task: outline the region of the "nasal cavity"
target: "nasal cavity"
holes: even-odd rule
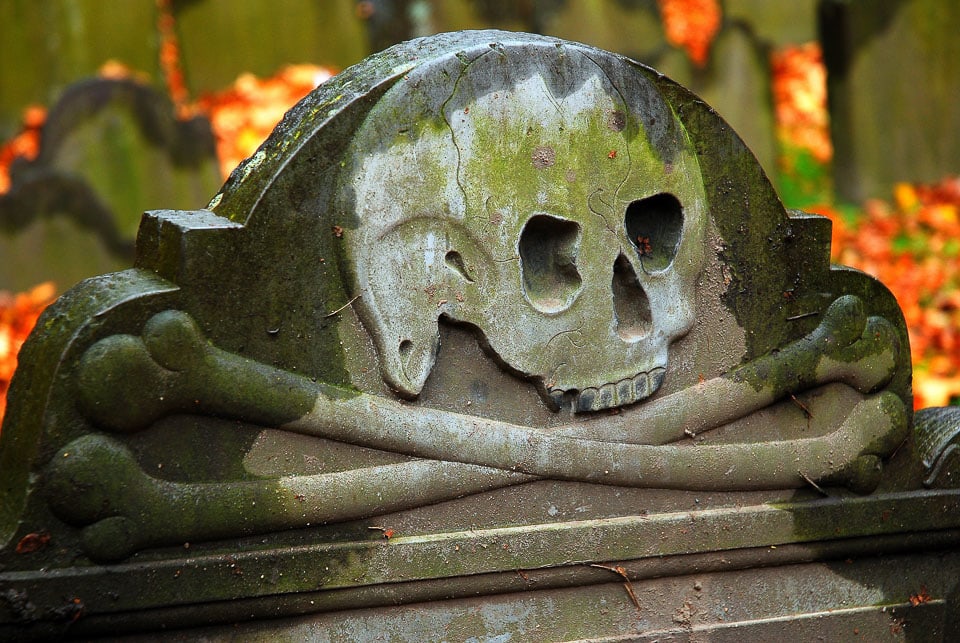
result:
[[[620,254],[615,261],[613,269],[612,289],[614,312],[617,333],[625,342],[635,342],[649,335],[652,329],[652,319],[649,300],[638,279],[633,267],[625,255]]]
[[[673,194],[661,193],[650,197],[632,202],[627,208],[625,215],[625,227],[626,233],[639,257],[645,272],[653,272],[665,269],[672,263],[680,244],[683,222],[683,213],[681,204]]]
[[[520,237],[518,247],[524,292],[527,299],[534,308],[545,313],[556,313],[567,309],[574,301],[582,286],[582,280],[576,266],[577,253],[580,237],[580,226],[574,222],[547,215],[535,215],[526,223]]]

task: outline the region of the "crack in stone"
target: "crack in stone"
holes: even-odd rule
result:
[[[616,230],[609,222],[608,217],[594,207],[593,203],[595,196],[597,201],[605,206],[611,215],[614,215],[614,210],[611,204],[605,201],[602,197],[597,195],[604,192],[603,188],[597,187],[588,197],[587,202],[588,210],[593,214],[599,217],[603,222],[603,227],[609,232],[616,235]]]
[[[629,113],[627,110],[630,104],[617,85],[598,62],[591,57],[587,52],[580,52],[584,57],[596,66],[599,71],[607,81],[612,89],[618,96],[622,105],[624,106],[624,110],[625,115]],[[627,156],[627,168],[615,191],[615,198],[619,197],[620,191],[623,186],[627,181],[633,169],[633,161],[630,146],[626,145],[625,152]]]
[[[464,77],[469,69],[474,63],[490,53],[494,53],[497,50],[489,49],[472,59],[467,58],[466,53],[462,51],[457,52],[456,56],[461,65],[461,69],[454,83],[449,96],[444,101],[441,106],[441,115],[450,133],[451,140],[457,153],[457,165],[455,173],[455,179],[464,201],[465,207],[468,202],[468,194],[465,187],[462,182],[461,177],[463,152],[460,147],[451,122],[448,117],[447,107],[457,94],[460,82]]]

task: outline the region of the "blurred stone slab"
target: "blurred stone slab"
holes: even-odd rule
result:
[[[16,134],[23,108],[31,104],[50,105],[72,84],[95,75],[106,61],[115,60],[159,78],[159,43],[156,34],[157,3],[153,0],[126,0],[122,11],[116,10],[115,4],[96,0],[6,0],[0,4],[0,42],[5,43],[0,61],[0,140],[6,140]]]
[[[372,51],[364,30],[364,24],[358,14],[361,10],[355,0],[286,0],[280,5],[247,0],[189,0],[172,3],[177,24],[182,64],[188,88],[193,96],[221,90],[243,73],[251,73],[263,77],[270,76],[288,64],[311,63],[340,69],[356,62]]]
[[[39,155],[33,161],[17,160],[11,170],[11,189],[0,195],[0,247],[4,260],[0,265],[0,289],[23,291],[39,282],[53,280],[62,290],[82,279],[104,271],[122,269],[133,262],[133,244],[142,211],[161,203],[177,203],[184,207],[199,207],[221,183],[209,122],[202,118],[179,120],[168,97],[135,80],[94,79],[72,85],[49,112],[42,131]]]
[[[886,198],[897,181],[934,182],[960,169],[960,102],[956,99],[960,93],[960,4],[935,0],[877,0],[872,2],[822,1],[820,8],[821,37],[828,74],[828,92],[832,135],[835,151],[833,166],[837,195],[857,204],[866,198]]]

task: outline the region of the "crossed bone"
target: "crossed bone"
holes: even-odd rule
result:
[[[180,310],[160,313],[148,321],[141,336],[113,335],[91,346],[81,360],[78,373],[81,409],[96,424],[116,432],[136,432],[168,414],[189,413],[222,416],[411,456],[411,461],[341,472],[236,482],[180,483],[156,479],[143,472],[121,440],[92,433],[69,444],[48,466],[47,496],[55,513],[66,522],[81,526],[86,552],[96,560],[117,560],[145,547],[253,534],[373,516],[544,478],[650,488],[733,490],[794,488],[814,483],[843,485],[859,492],[870,492],[879,482],[881,458],[892,452],[907,434],[905,405],[894,392],[873,393],[893,377],[899,345],[892,324],[879,317],[867,318],[859,298],[843,295],[828,308],[819,326],[806,337],[718,377],[641,405],[621,415],[607,415],[548,430],[400,403],[386,398],[327,385],[224,351],[208,343],[191,317]],[[864,394],[833,433],[818,437],[756,443],[702,445],[670,444],[743,418],[793,393],[837,382]]]

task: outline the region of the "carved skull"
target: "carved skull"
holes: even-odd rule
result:
[[[482,342],[508,370],[535,383],[551,409],[570,403],[576,411],[592,411],[634,403],[654,393],[664,379],[669,345],[694,324],[696,280],[703,267],[707,208],[697,158],[684,129],[664,99],[641,71],[567,45],[558,63],[530,47],[501,46],[451,58],[440,65],[412,72],[381,98],[355,136],[343,174],[343,212],[355,218],[345,234],[359,315],[379,351],[382,378],[402,396],[417,396],[432,368],[439,348],[438,318],[474,326]]]

